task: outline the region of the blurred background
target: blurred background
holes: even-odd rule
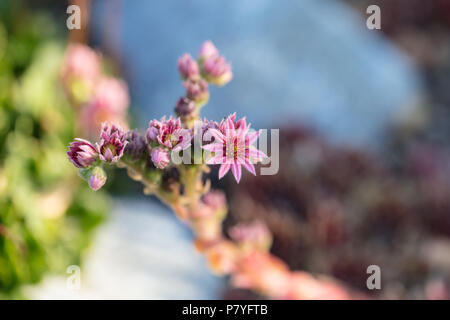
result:
[[[131,127],[145,128],[149,120],[172,112],[177,98],[183,94],[176,67],[177,58],[186,51],[194,54],[203,41],[211,39],[233,65],[234,80],[219,90],[213,88],[203,115],[217,120],[235,111],[239,117],[245,115],[255,128],[280,128],[280,170],[277,175],[252,178],[245,174],[239,186],[229,177],[213,185],[226,191],[230,204],[230,214],[223,226],[262,218],[274,234],[273,252],[293,268],[332,276],[371,298],[394,299],[449,299],[450,291],[450,90],[450,2],[445,0],[323,0],[273,1],[266,0],[190,1],[169,0],[162,2],[137,0],[21,1],[3,0],[0,7],[0,298],[123,298],[178,299],[257,298],[253,293],[233,288],[207,270],[203,258],[193,250],[191,233],[163,206],[151,198],[140,196],[142,188],[121,171],[111,172],[105,192],[90,192],[65,157],[66,146],[78,134],[87,139],[94,128],[82,128],[79,120],[89,118],[96,103],[83,99],[89,90],[65,76],[61,66],[71,58],[75,42],[95,48],[102,61],[102,72],[119,81],[124,94],[113,101],[123,101],[114,117],[126,118]],[[66,26],[67,8],[71,3],[81,7],[82,29],[69,31]],[[368,290],[366,268],[373,264],[381,266],[382,290]],[[381,8],[381,30],[370,30],[366,27],[367,7],[375,4]],[[80,291],[67,288],[69,265],[81,266],[82,283]]]

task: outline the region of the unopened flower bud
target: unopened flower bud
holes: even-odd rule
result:
[[[150,142],[155,142],[159,133],[159,129],[151,125],[147,131],[147,141]]]
[[[146,152],[147,148],[146,142],[144,137],[141,135],[135,130],[128,132],[128,140],[129,142],[125,148],[125,155],[132,159],[132,160],[136,160],[138,159]]]
[[[88,179],[88,183],[90,188],[95,191],[99,190],[105,183],[107,178],[105,172],[100,166],[96,166],[91,170],[90,175]]]
[[[203,61],[211,57],[216,57],[219,55],[219,51],[211,41],[205,41],[202,45],[199,51],[198,55],[198,59],[202,61],[203,59]]]
[[[227,62],[223,56],[218,56],[216,57],[212,56],[204,61],[203,66],[203,70],[205,78],[210,82],[216,85],[221,86],[225,85],[232,79],[233,75],[231,69],[231,65]]]
[[[157,168],[162,169],[163,169],[169,165],[170,161],[170,159],[168,151],[162,148],[155,148],[152,153],[151,156],[152,161]]]
[[[190,99],[194,101],[198,105],[203,105],[208,101],[209,97],[208,85],[206,81],[202,79],[199,78],[195,79],[191,78],[192,79],[187,79],[183,84],[186,90],[187,96]]]
[[[178,117],[187,118],[192,115],[192,114],[195,110],[196,106],[194,101],[188,98],[180,98],[177,102],[176,104],[175,111]]]
[[[68,95],[78,104],[86,103],[94,91],[95,84],[99,77],[101,72],[101,67],[100,58],[98,54],[90,48],[81,44],[73,44],[68,45],[61,69],[61,74],[62,82]]]
[[[90,166],[98,157],[98,153],[93,145],[89,141],[77,138],[70,144],[69,149],[67,153],[69,161],[73,164],[78,168],[85,168]]]
[[[194,78],[199,76],[200,72],[199,71],[199,67],[196,61],[188,54],[183,54],[178,60],[178,70],[180,74],[182,79],[185,80],[190,78]]]

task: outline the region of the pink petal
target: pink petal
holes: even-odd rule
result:
[[[260,133],[259,129],[258,131],[253,132],[248,135],[248,139],[249,145],[251,145],[256,141],[260,134]]]
[[[210,165],[219,164],[223,165],[226,162],[224,157],[221,155],[217,155],[213,157],[206,162],[206,164]]]
[[[225,141],[225,137],[221,132],[216,129],[209,128],[207,132],[218,140],[218,142],[223,141]]]
[[[245,129],[247,125],[246,124],[246,117],[244,117],[242,118],[236,122],[236,127],[239,128]]]
[[[75,138],[76,141],[82,142],[88,144],[92,144],[90,142],[84,139],[80,138]]]
[[[250,148],[249,150],[249,154],[250,158],[257,159],[255,160],[261,161],[263,159],[267,158],[267,155],[261,151],[255,148]]]
[[[109,149],[107,149],[104,154],[104,156],[107,162],[108,161],[112,161],[113,157],[112,151]]]
[[[233,129],[235,128],[233,120],[231,118],[227,118],[225,124],[225,129],[228,130]]]
[[[237,163],[233,163],[232,166],[232,172],[237,182],[238,184],[239,182],[242,174],[241,165]]]
[[[180,143],[176,146],[173,148],[174,153],[175,152],[176,152],[187,149],[188,148],[191,146],[191,142],[189,141],[185,141],[181,143]]]
[[[247,160],[241,165],[243,165],[245,169],[251,173],[256,176],[255,168],[254,165]]]
[[[228,172],[231,166],[230,164],[223,163],[220,168],[219,171],[219,179],[222,179],[224,175]]]
[[[212,143],[214,144],[210,144],[202,146],[203,149],[208,151],[216,153],[221,152],[223,152],[223,145],[220,143]]]

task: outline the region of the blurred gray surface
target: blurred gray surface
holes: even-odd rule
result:
[[[138,114],[141,128],[146,126],[149,119],[171,113],[178,97],[184,94],[176,69],[177,58],[185,51],[195,55],[203,40],[211,39],[232,64],[235,77],[231,83],[221,89],[213,88],[210,103],[202,112],[208,117],[218,119],[235,111],[240,116],[246,115],[255,126],[261,128],[276,127],[285,122],[294,123],[303,122],[318,128],[333,141],[370,145],[379,142],[387,126],[415,108],[415,102],[421,91],[420,79],[413,67],[380,33],[366,29],[366,21],[344,3],[336,0],[302,0],[296,1],[244,0],[211,1],[197,0],[185,1],[169,0],[160,2],[139,0],[128,1],[116,0],[94,2],[93,35],[97,42],[120,54],[128,78],[134,103],[134,111]]]
[[[123,199],[117,201],[109,219],[100,229],[86,260],[81,269],[81,290],[69,290],[66,283],[68,277],[48,277],[40,285],[28,288],[30,297],[36,299],[219,299],[224,282],[223,278],[216,277],[207,269],[206,262],[202,256],[196,252],[193,246],[192,237],[187,227],[177,220],[169,210],[151,201]]]

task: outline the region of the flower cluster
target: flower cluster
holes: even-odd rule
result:
[[[182,151],[190,147],[192,138],[190,130],[182,128],[181,122],[179,118],[175,119],[171,117],[168,120],[164,117],[159,121],[155,119],[150,121],[146,137],[152,151],[151,158],[155,166],[160,169],[163,169],[169,165],[170,161],[170,153]]]
[[[106,174],[102,167],[103,162],[110,163],[115,163],[123,156],[125,148],[129,142],[126,138],[127,136],[121,127],[115,125],[110,123],[103,123],[102,126],[100,136],[100,142],[95,144],[95,146],[89,141],[82,139],[77,139],[69,145],[69,150],[67,154],[69,161],[75,166],[80,169],[79,173],[81,177],[87,180],[92,190],[96,191],[102,187],[106,181]]]
[[[346,291],[332,281],[317,279],[305,273],[291,272],[286,264],[269,253],[272,237],[267,227],[261,221],[233,226],[226,236],[221,227],[228,211],[224,192],[210,189],[210,182],[202,179],[203,173],[210,171],[208,165],[219,165],[219,179],[223,178],[230,170],[238,184],[242,177],[242,167],[256,176],[254,164],[268,157],[254,146],[261,132],[252,130],[245,117],[237,120],[235,112],[219,122],[206,119],[200,120],[199,109],[209,100],[208,83],[222,86],[232,79],[231,67],[211,42],[207,41],[202,45],[196,62],[189,54],[184,54],[178,61],[178,69],[187,94],[178,100],[175,110],[177,118],[171,117],[151,120],[144,135],[135,130],[126,132],[119,126],[109,123],[102,124],[99,142],[94,145],[87,140],[77,139],[69,145],[68,158],[79,170],[80,176],[86,179],[93,190],[97,190],[103,186],[106,180],[103,164],[115,164],[120,167],[126,167],[129,175],[132,179],[142,182],[145,194],[153,194],[170,206],[180,219],[184,220],[193,230],[197,250],[204,253],[212,270],[219,274],[230,274],[233,283],[238,287],[250,289],[273,298],[346,298]],[[98,98],[95,103],[121,109],[126,98],[106,93],[107,97]],[[174,153],[182,154],[182,159],[188,158],[188,163],[175,161]],[[202,156],[200,163],[190,161],[194,158],[197,150]]]
[[[231,64],[227,63],[224,57],[219,55],[219,51],[211,41],[206,41],[201,47],[198,54],[197,61],[189,54],[183,54],[178,61],[178,70],[182,79],[184,88],[186,89],[186,96],[178,100],[175,111],[178,116],[185,122],[198,118],[199,109],[208,102],[209,96],[208,83],[220,86],[227,84],[232,78]]]

